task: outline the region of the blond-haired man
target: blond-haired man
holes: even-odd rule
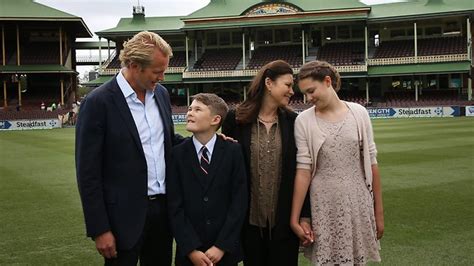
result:
[[[84,212],[87,234],[95,241],[97,250],[105,259],[105,265],[136,265],[139,259],[141,265],[170,265],[172,256],[172,238],[167,220],[166,187],[166,165],[169,160],[171,147],[182,140],[181,136],[175,134],[171,116],[170,100],[166,89],[158,83],[164,79],[164,73],[167,68],[172,51],[171,47],[157,34],[145,31],[137,34],[124,44],[120,57],[123,68],[112,80],[104,84],[88,95],[81,105],[76,128],[76,167],[78,184]]]

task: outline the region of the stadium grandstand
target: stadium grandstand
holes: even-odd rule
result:
[[[356,0],[317,1],[309,0],[269,1],[245,0],[212,0],[208,5],[185,17],[145,17],[145,7],[133,6],[133,17],[120,19],[116,27],[96,32],[100,37],[117,44],[116,50],[108,53],[113,55],[102,65],[99,78],[88,85],[96,86],[110,79],[120,68],[118,53],[123,42],[139,31],[146,30],[157,32],[172,45],[175,55],[172,59],[164,82],[171,94],[175,112],[180,113],[189,102],[189,96],[201,92],[215,92],[232,104],[244,100],[249,82],[261,66],[273,60],[282,59],[290,63],[297,73],[303,63],[313,60],[325,60],[336,66],[342,77],[343,83],[340,98],[373,107],[392,107],[465,105],[472,104],[472,33],[471,29],[474,9],[471,0],[431,0],[411,1],[368,6]],[[291,101],[294,109],[303,109],[307,107],[304,96],[297,92]]]
[[[2,53],[0,57],[0,77],[3,84],[3,106],[0,114],[4,119],[38,117],[45,113],[35,114],[43,102],[48,106],[57,102],[63,107],[70,107],[76,96],[77,84],[76,65],[99,64],[99,77],[83,84],[94,88],[111,79],[120,69],[119,55],[123,42],[142,30],[157,32],[170,43],[174,51],[163,83],[169,89],[175,113],[184,113],[191,95],[201,92],[213,92],[224,98],[232,106],[244,100],[249,82],[261,66],[273,60],[282,59],[290,63],[296,74],[303,63],[314,60],[325,60],[336,66],[342,77],[342,89],[339,93],[342,99],[356,102],[369,107],[463,106],[472,105],[472,23],[474,8],[470,0],[421,0],[367,6],[357,0],[336,0],[328,2],[307,0],[270,1],[248,0],[213,0],[206,6],[186,16],[146,17],[144,6],[132,6],[132,17],[120,18],[116,27],[96,32],[100,42],[76,43],[76,37],[92,37],[91,32],[80,18],[29,0],[8,1],[0,0],[0,14]],[[99,59],[76,58],[76,49],[99,49]],[[290,104],[299,111],[308,107],[304,95],[297,90]],[[52,117],[63,110],[47,113]]]
[[[39,119],[58,118],[58,115],[68,113],[76,99],[77,81],[75,44],[77,38],[91,38],[92,34],[84,22],[82,18],[75,16],[30,0],[0,0],[0,25],[1,29],[0,38],[1,51],[0,58],[0,77],[2,96],[2,107],[0,107],[0,120]],[[52,111],[46,113],[46,108]],[[43,105],[45,110],[40,110]]]

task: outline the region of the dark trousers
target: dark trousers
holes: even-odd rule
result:
[[[172,241],[171,230],[169,226],[167,209],[166,196],[164,195],[159,195],[153,200],[149,200],[146,221],[142,235],[136,245],[131,250],[117,250],[117,258],[113,259],[105,259],[105,265],[117,265],[122,266],[137,265],[138,260],[140,261],[140,265],[153,265],[166,266],[171,265],[172,257]]]
[[[244,266],[298,266],[298,260],[299,242],[297,238],[290,233],[291,237],[286,239],[275,239],[270,237],[270,233],[268,228],[264,228],[262,229],[258,227],[250,225],[245,225],[243,231]]]

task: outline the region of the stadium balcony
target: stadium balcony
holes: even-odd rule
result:
[[[374,56],[374,58],[388,58],[405,57],[409,57],[414,56],[414,41],[412,40],[397,40],[395,41],[387,41],[381,42],[380,46],[376,50]]]
[[[415,57],[414,40],[407,40],[385,41],[381,43],[379,47],[375,51],[374,56],[368,60],[368,65],[390,65],[403,64],[426,63],[451,62],[464,61],[469,60],[467,52],[467,43],[464,38],[466,37],[458,36],[456,37],[444,37],[420,39],[417,40],[418,48],[418,53],[416,59]]]
[[[42,64],[40,65],[49,64],[60,64],[59,52],[59,48],[57,43],[53,42],[48,43],[44,43],[29,43],[23,46],[20,51],[20,61],[22,65],[35,65]],[[63,54],[64,58],[67,54]]]
[[[256,49],[247,67],[249,69],[258,69],[262,67],[266,64],[272,61],[281,59],[289,63],[293,68],[297,68],[301,67],[302,63],[302,59],[301,46],[294,46],[278,46],[260,47]]]
[[[182,68],[186,67],[186,52],[184,51],[173,51],[173,56],[170,60],[169,65],[169,67],[178,67]],[[191,54],[188,55],[191,56]]]
[[[212,49],[206,50],[202,56],[194,63],[193,71],[211,71],[230,70],[234,70],[237,66],[242,58],[242,50],[238,48],[232,48],[228,49]]]
[[[442,55],[451,54],[467,54],[467,46],[465,37],[457,36],[459,37],[450,37],[426,39],[422,39],[418,40],[418,55],[421,56]]]
[[[335,66],[339,66],[358,65],[365,64],[364,55],[365,51],[364,42],[346,42],[344,43],[329,43],[324,45],[318,52],[317,58],[328,62]]]
[[[271,47],[261,47],[257,49],[244,69],[240,69],[244,65],[238,66],[242,60],[242,52],[241,48],[231,49],[207,50],[200,59],[196,62],[192,71],[187,71],[183,73],[183,78],[217,78],[240,77],[254,77],[262,66],[272,61],[281,59],[286,61],[293,67],[293,71],[297,73],[302,64],[301,50],[301,46],[273,46]]]
[[[167,69],[166,73],[181,73],[185,71],[186,65],[186,52],[177,51],[173,52],[173,56],[170,60],[168,69]],[[119,58],[119,54],[113,53],[112,55],[113,57],[108,59],[104,64],[104,66],[100,74],[103,75],[114,75],[120,71],[121,67],[121,63]]]

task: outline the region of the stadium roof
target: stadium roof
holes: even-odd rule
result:
[[[0,64],[0,74],[16,74],[39,73],[75,73],[77,72],[73,70],[64,66],[58,65],[19,65],[21,66],[13,65],[7,65],[1,66]]]
[[[70,14],[44,5],[33,1],[34,0],[0,0],[0,21],[41,21],[64,22],[69,22],[74,24],[77,36],[78,37],[92,37],[92,33],[81,18]]]
[[[81,83],[81,84],[85,86],[94,87],[99,86],[108,81],[114,77],[114,75],[104,75],[100,76],[96,79],[87,82]],[[182,83],[182,74],[180,73],[172,73],[168,74],[165,74],[165,81],[159,83],[163,84],[171,84]]]
[[[310,0],[276,1],[238,0],[229,1],[223,0],[212,1],[205,7],[187,16],[182,18],[185,23],[184,30],[244,27],[264,26],[288,24],[301,24],[319,22],[329,22],[367,19],[370,8],[356,0],[335,0],[327,2]]]
[[[368,16],[365,14],[342,14],[338,15],[329,15],[307,16],[280,16],[268,17],[264,19],[246,20],[225,21],[206,23],[196,23],[190,24],[185,26],[184,29],[188,30],[205,29],[231,28],[244,27],[269,26],[275,26],[297,24],[317,22],[323,22],[348,21],[365,20]]]
[[[107,82],[113,78],[115,76],[111,75],[107,75],[109,76],[100,76],[96,79],[86,82],[80,84],[82,85],[90,87],[94,87],[102,85],[102,84]]]
[[[116,27],[95,33],[102,37],[108,38],[130,36],[142,30],[154,31],[163,34],[178,34],[188,30],[198,30],[264,26],[317,23],[364,20],[376,22],[390,21],[404,19],[418,19],[452,15],[474,14],[474,1],[470,0],[409,0],[405,2],[401,2],[368,6],[357,0],[333,0],[329,1],[313,0],[262,1],[258,0],[211,0],[208,5],[186,16],[158,17],[135,16],[131,18],[121,18]],[[250,13],[270,4],[276,4],[280,6],[289,7],[290,13],[279,12],[262,15]]]
[[[141,17],[125,18],[121,18],[116,27],[96,32],[97,35],[103,37],[110,37],[117,36],[132,35],[141,31],[146,30],[158,32],[161,34],[172,33],[181,33],[180,30],[184,25],[179,16],[171,16],[169,17]]]
[[[473,14],[474,10],[474,0],[417,0],[414,1],[393,3],[377,5],[373,5],[369,17],[369,21],[388,20],[399,20],[405,18],[414,18],[418,19],[423,18],[437,17],[445,15]]]
[[[78,50],[83,50],[98,49],[99,47],[106,48],[109,46],[109,44],[105,41],[100,42],[96,41],[91,41],[93,42],[75,42],[74,45],[75,49]],[[115,42],[110,42],[110,49],[111,48],[115,48],[116,46]]]
[[[245,0],[211,0],[208,5],[203,8],[198,10],[183,18],[184,20],[200,18],[230,17],[243,15],[248,10],[260,4],[269,4],[273,1]],[[287,1],[281,1],[278,3],[292,5],[299,8],[303,11],[311,11],[334,10],[342,9],[363,8],[371,8],[357,0],[333,0],[329,1],[313,0],[289,0]]]

